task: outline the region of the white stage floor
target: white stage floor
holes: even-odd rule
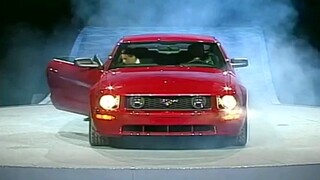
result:
[[[0,165],[5,166],[46,167],[90,168],[164,168],[207,168],[230,167],[263,166],[274,166],[308,164],[320,163],[320,132],[320,109],[315,108],[275,105],[267,109],[251,109],[249,113],[250,128],[249,144],[244,148],[235,148],[231,147],[190,150],[137,150],[121,149],[109,147],[96,148],[90,147],[88,140],[88,122],[84,121],[85,117],[64,112],[57,110],[51,105],[42,105],[38,106],[25,106],[4,108],[0,108],[0,126],[2,130],[0,133]]]

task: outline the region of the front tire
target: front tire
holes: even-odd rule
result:
[[[245,122],[242,128],[241,127],[241,131],[239,135],[235,137],[234,137],[233,141],[233,145],[236,146],[245,146],[247,144],[248,134],[248,124],[246,119]]]
[[[92,121],[90,118],[89,125],[89,141],[91,146],[105,146],[109,144],[108,139],[107,137],[102,136],[98,134],[92,125]]]

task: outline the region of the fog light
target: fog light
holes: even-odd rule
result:
[[[130,104],[132,108],[139,109],[143,108],[143,107],[145,103],[145,99],[142,97],[131,97],[130,100]]]
[[[191,101],[193,108],[198,109],[202,109],[204,108],[206,104],[206,100],[205,97],[196,96],[198,97],[193,97]]]

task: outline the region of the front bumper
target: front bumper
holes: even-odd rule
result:
[[[91,114],[92,118],[92,123],[97,132],[101,135],[106,136],[183,136],[191,136],[196,135],[211,136],[216,135],[235,136],[240,134],[240,131],[246,119],[246,111],[242,110],[240,114],[237,112],[226,112],[219,110],[214,111],[200,112],[143,112],[126,111],[106,112],[107,115],[114,118],[108,120],[97,118],[97,113]]]

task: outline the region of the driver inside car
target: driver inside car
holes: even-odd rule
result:
[[[189,63],[196,62],[194,63],[198,62],[206,64],[210,64],[212,65],[214,64],[210,57],[205,53],[204,45],[201,43],[193,43],[195,44],[191,44],[188,48],[188,51],[191,57]]]
[[[123,49],[121,52],[121,59],[123,64],[139,64],[140,62],[139,58],[137,58],[134,52],[134,49],[132,48],[125,48],[127,49]]]
[[[204,49],[203,44],[199,43],[193,43],[195,44],[191,44],[188,48],[188,51],[191,56],[191,60],[202,60],[204,57]]]

